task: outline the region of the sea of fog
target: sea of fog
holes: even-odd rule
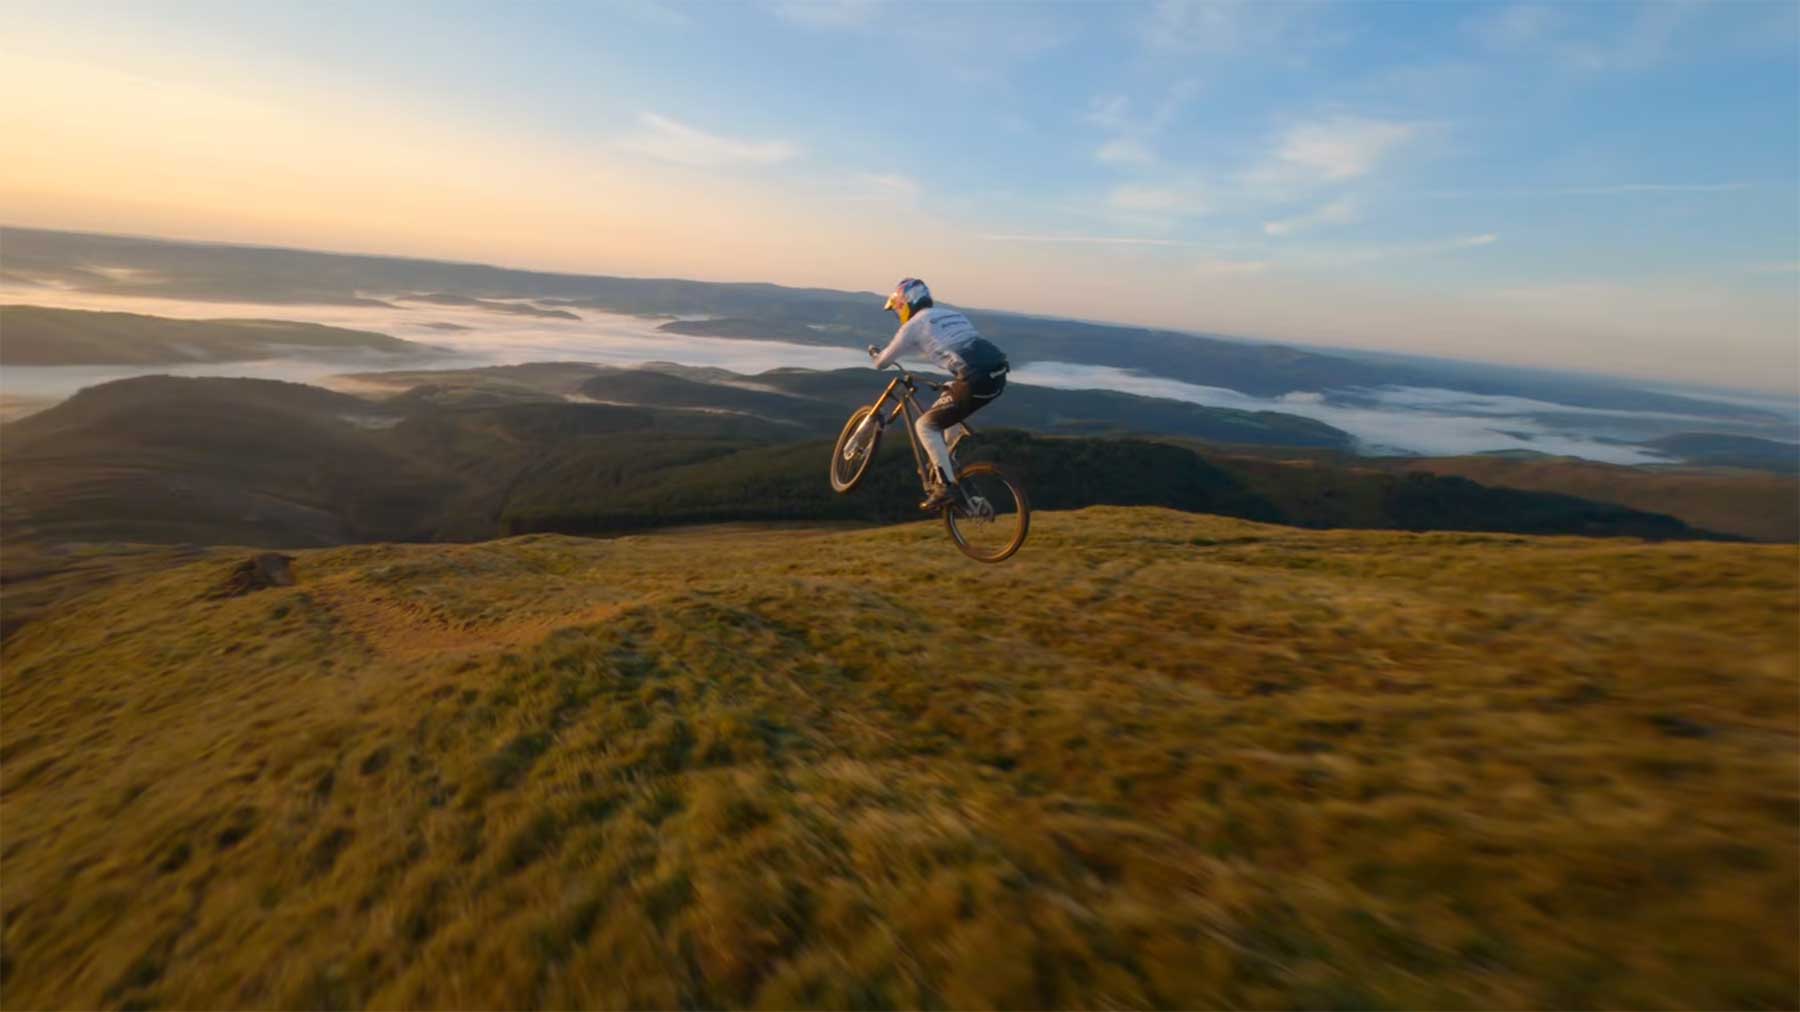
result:
[[[866,356],[856,351],[767,341],[748,341],[666,334],[656,329],[664,321],[578,310],[580,321],[522,316],[481,308],[426,305],[376,306],[200,302],[94,294],[37,287],[0,289],[0,303],[125,312],[190,319],[283,319],[377,332],[434,347],[436,352],[423,356],[396,356],[367,352],[235,363],[197,363],[172,366],[108,366],[6,367],[0,370],[0,394],[20,398],[65,397],[82,387],[134,375],[157,374],[264,378],[313,383],[347,372],[387,369],[460,368],[548,361],[580,361],[625,367],[659,360],[752,373],[789,365],[826,370],[867,363]]]
[[[708,338],[659,332],[660,321],[577,309],[579,321],[523,316],[482,308],[418,304],[356,306],[202,302],[96,294],[40,287],[0,287],[0,302],[190,318],[251,318],[298,320],[381,333],[433,346],[434,352],[414,358],[357,353],[326,359],[314,357],[156,367],[115,366],[9,367],[0,370],[0,397],[15,403],[59,400],[86,386],[144,373],[267,378],[319,384],[347,372],[393,369],[454,368],[546,361],[580,361],[623,366],[662,361],[754,373],[780,367],[831,369],[866,365],[867,357],[855,350],[779,342]],[[1072,389],[1105,389],[1244,410],[1270,410],[1311,417],[1354,434],[1367,452],[1449,455],[1508,450],[1529,450],[1625,464],[1656,462],[1662,458],[1629,442],[1685,431],[1720,429],[1716,420],[1659,413],[1603,411],[1532,400],[1417,387],[1350,389],[1262,398],[1225,388],[1191,384],[1104,366],[1036,361],[1013,370],[1015,382]]]
[[[1251,396],[1228,388],[1205,386],[1105,366],[1044,362],[1013,369],[1013,379],[1021,383],[1069,389],[1107,389],[1247,411],[1274,411],[1314,418],[1357,436],[1363,453],[1443,456],[1514,450],[1573,456],[1619,464],[1664,463],[1667,458],[1628,443],[1684,432],[1726,430],[1732,426],[1708,416],[1585,408],[1517,397],[1420,387],[1347,388],[1322,392],[1296,392],[1272,398]],[[1779,402],[1754,404],[1776,413]]]

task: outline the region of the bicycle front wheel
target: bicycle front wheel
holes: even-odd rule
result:
[[[829,474],[832,488],[840,494],[845,494],[855,489],[861,482],[872,462],[880,439],[882,428],[879,418],[871,418],[872,407],[862,407],[851,415],[833,448]]]
[[[1026,494],[1021,484],[996,465],[989,463],[976,463],[960,469],[958,477],[961,494],[957,502],[945,508],[944,519],[949,534],[963,553],[979,561],[993,563],[1009,558],[1023,545],[1029,530],[1030,510]]]

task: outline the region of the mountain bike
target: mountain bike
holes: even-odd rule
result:
[[[997,464],[982,462],[956,467],[957,495],[942,511],[945,527],[962,553],[981,562],[999,562],[1013,555],[1023,545],[1029,529],[1030,509],[1024,487]],[[830,479],[833,490],[843,495],[852,491],[861,483],[874,459],[884,429],[901,417],[921,483],[929,493],[932,465],[918,441],[914,427],[924,410],[916,398],[920,384],[937,392],[944,386],[914,376],[895,362],[898,373],[874,403],[852,412],[832,451]],[[950,443],[953,465],[955,448],[973,433],[964,421],[961,435]]]

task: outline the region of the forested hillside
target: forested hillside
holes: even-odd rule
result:
[[[0,454],[8,479],[1,493],[10,533],[43,540],[233,543],[298,546],[399,539],[476,539],[534,530],[595,534],[719,520],[887,522],[913,518],[920,489],[900,431],[892,431],[867,487],[848,497],[833,494],[824,479],[831,438],[847,411],[814,388],[845,389],[829,374],[765,374],[755,390],[646,371],[584,371],[579,397],[636,398],[641,403],[575,403],[547,391],[570,379],[555,371],[522,369],[462,382],[410,384],[402,395],[376,401],[275,381],[146,377],[103,385],[6,428]],[[1462,479],[1240,459],[1125,436],[1068,438],[997,428],[983,431],[962,451],[966,460],[995,459],[1016,470],[1042,508],[1063,509],[1099,504],[1154,505],[1312,527],[1474,530],[1672,537],[1703,535],[1670,517],[1553,494],[1490,489]],[[1023,389],[1017,412],[1048,412],[1067,392]],[[1221,425],[1267,433],[1261,419],[1227,417]]]

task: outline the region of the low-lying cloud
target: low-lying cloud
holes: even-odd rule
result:
[[[426,305],[272,305],[248,302],[202,302],[36,288],[0,288],[0,301],[79,309],[134,312],[185,319],[287,319],[382,333],[432,346],[442,351],[417,360],[356,354],[256,361],[147,366],[8,366],[0,376],[0,396],[61,399],[84,387],[146,373],[263,378],[315,384],[343,372],[389,369],[448,369],[554,361],[578,361],[621,366],[666,361],[752,373],[785,367],[832,369],[868,364],[867,354],[851,349],[670,334],[657,329],[662,321],[577,308],[578,320],[527,317],[475,307]]]
[[[584,361],[618,366],[667,361],[753,373],[784,366],[825,370],[866,365],[866,355],[854,349],[670,334],[658,330],[659,321],[578,309],[580,320],[525,317],[477,307],[402,305],[281,305],[205,302],[36,288],[0,290],[0,300],[83,309],[138,312],[181,318],[284,318],[384,333],[443,349],[427,361],[374,361],[365,357],[192,364],[170,367],[9,367],[0,381],[0,395],[59,399],[84,386],[148,372],[272,378],[315,383],[337,373],[385,368],[460,368],[548,361]],[[1014,369],[1016,383],[1069,389],[1105,389],[1234,409],[1276,411],[1314,418],[1353,434],[1367,451],[1454,455],[1501,450],[1529,450],[1627,464],[1658,462],[1661,457],[1627,442],[1681,431],[1718,430],[1715,418],[1584,408],[1525,398],[1416,387],[1391,387],[1291,393],[1280,397],[1255,397],[1231,389],[1184,383],[1111,367],[1040,361]],[[1252,272],[1262,265],[1218,263],[1215,273]]]
[[[1684,428],[1682,417],[1638,412],[1605,412],[1519,398],[1410,387],[1325,392],[1296,392],[1273,398],[1256,397],[1234,390],[1148,376],[1117,368],[1054,362],[1035,362],[1013,369],[1012,378],[1018,383],[1070,389],[1106,389],[1248,411],[1274,411],[1314,418],[1353,434],[1365,452],[1458,455],[1507,450],[1527,450],[1623,464],[1659,463],[1666,459],[1641,447],[1622,445],[1614,440]],[[1587,420],[1579,429],[1543,421],[1545,415],[1566,415]]]

